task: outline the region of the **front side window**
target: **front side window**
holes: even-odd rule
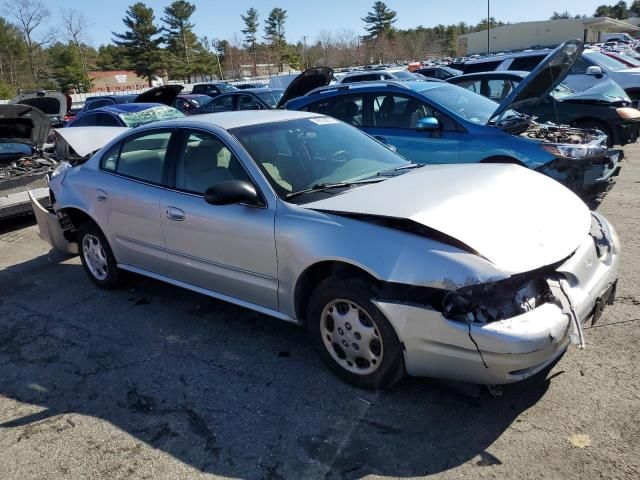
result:
[[[212,134],[198,131],[191,131],[188,136],[176,163],[175,185],[177,189],[192,193],[203,194],[210,187],[223,181],[234,180],[243,180],[248,181],[249,177],[240,162],[226,146],[222,141]]]
[[[348,96],[340,96],[323,100],[307,107],[305,110],[316,113],[318,113],[336,118],[344,122],[354,126],[363,126],[363,96],[359,95],[350,95]]]
[[[513,85],[511,81],[507,79],[489,79],[486,83],[485,91],[481,93],[482,95],[492,99],[496,101],[501,101],[509,95],[513,89]]]
[[[442,84],[441,86],[424,90],[420,92],[431,101],[453,112],[469,122],[482,125],[486,124],[492,117],[498,106],[496,102],[463,88],[453,85]]]
[[[444,129],[450,131],[455,129],[455,122],[431,106],[415,98],[396,94],[374,96],[373,103],[373,126],[383,128],[415,129],[418,121],[423,118],[429,116],[436,117],[441,123]]]
[[[154,131],[127,138],[107,152],[103,157],[101,164],[103,169],[139,180],[156,184],[162,184],[164,174],[166,153],[172,133],[171,131]]]
[[[251,156],[278,195],[286,199],[289,194],[319,185],[358,181],[375,178],[384,179],[377,174],[410,165],[405,159],[363,133],[332,118],[320,116],[238,128],[231,131]],[[301,201],[314,198],[302,197],[295,197]]]
[[[250,95],[240,95],[238,99],[238,110],[259,110],[264,108],[262,106],[257,99]]]
[[[219,112],[233,111],[233,96],[225,96],[214,100],[206,104],[204,108],[206,112],[210,113]]]

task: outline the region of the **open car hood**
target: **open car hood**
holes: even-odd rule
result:
[[[62,121],[67,112],[67,99],[63,93],[52,91],[39,91],[35,92],[31,92],[18,95],[9,101],[9,104],[25,104],[37,108],[50,118],[57,117]]]
[[[492,119],[500,116],[507,110],[512,109],[517,110],[522,107],[531,107],[539,104],[564,80],[575,63],[580,57],[584,49],[584,44],[579,40],[575,39],[566,41],[552,52],[527,76],[515,88],[500,104],[494,113]]]
[[[165,85],[150,89],[138,95],[134,101],[134,103],[160,103],[169,106],[173,106],[176,99],[184,87],[180,85]]]
[[[0,106],[0,142],[5,143],[21,143],[32,146],[34,148],[41,148],[47,139],[51,124],[47,116],[43,112],[36,108],[28,105],[18,104],[6,104]]]
[[[333,76],[333,69],[326,67],[315,67],[304,71],[293,80],[286,89],[276,108],[281,108],[290,100],[300,97],[317,88],[329,85]]]
[[[589,232],[591,223],[590,213],[587,207],[576,195],[553,179],[519,166],[503,164],[469,164],[465,165],[439,165],[427,166],[391,179],[353,189],[326,199],[300,206],[329,213],[353,216],[368,216],[413,222],[460,242],[504,271],[511,274],[527,272],[564,260],[576,250]],[[401,244],[389,248],[402,248]]]
[[[113,127],[90,126],[86,127],[63,128],[55,130],[56,134],[64,140],[80,157],[84,157],[100,149],[122,133],[130,131],[128,127]]]

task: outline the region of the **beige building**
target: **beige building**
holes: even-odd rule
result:
[[[615,20],[607,17],[594,17],[590,18],[552,20],[517,23],[496,28],[490,30],[490,53],[495,53],[507,51],[556,46],[569,39],[577,38],[587,43],[598,43],[602,33],[628,33],[633,36],[640,30],[638,27],[624,21]],[[458,54],[462,56],[473,54],[487,53],[487,30],[479,32],[471,33],[458,37]]]

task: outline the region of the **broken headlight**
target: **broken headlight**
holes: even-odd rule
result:
[[[602,147],[593,145],[581,145],[559,144],[544,144],[541,148],[558,158],[562,158],[580,160],[603,157],[606,153],[606,149]]]
[[[479,323],[484,324],[514,317],[528,312],[551,300],[552,296],[547,283],[542,277],[533,279],[512,278],[508,280],[463,288],[447,294],[443,300],[442,312],[444,317],[450,320],[466,323]]]

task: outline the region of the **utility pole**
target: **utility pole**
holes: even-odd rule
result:
[[[307,69],[309,68],[307,51],[307,36],[303,36],[303,64],[305,65],[305,69]]]
[[[490,54],[490,29],[491,25],[490,18],[490,0],[487,0],[487,54]]]

